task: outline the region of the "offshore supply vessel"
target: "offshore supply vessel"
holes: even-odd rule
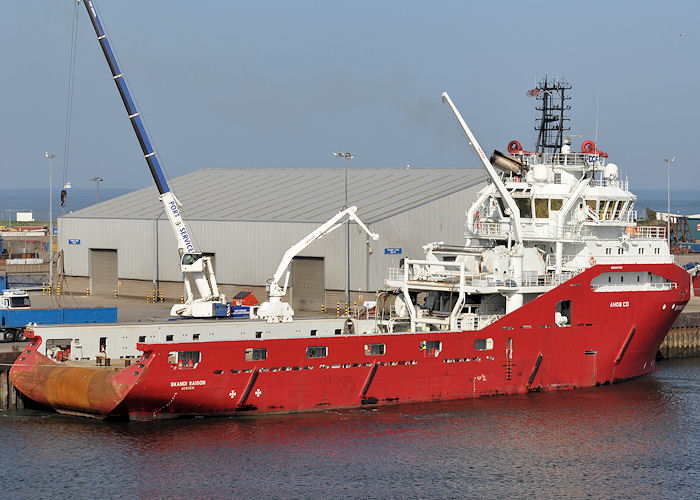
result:
[[[356,317],[295,319],[279,290],[280,268],[270,284],[270,297],[253,319],[236,321],[197,321],[100,327],[122,338],[124,353],[136,353],[132,365],[116,370],[53,361],[47,354],[40,327],[26,333],[31,340],[10,371],[11,382],[26,396],[60,412],[101,417],[152,419],[191,415],[223,415],[303,411],[371,405],[444,400],[594,386],[639,376],[655,371],[655,357],[663,338],[690,298],[690,276],[670,255],[664,228],[636,226],[635,198],[616,167],[592,141],[585,141],[577,153],[564,135],[568,83],[544,79],[530,94],[541,102],[536,151],[528,152],[512,140],[507,151],[487,157],[447,93],[443,95],[488,173],[489,181],[466,213],[465,244],[456,246],[435,242],[425,245],[422,259],[405,258],[400,268],[390,269],[374,309]],[[70,334],[85,341],[91,330],[78,326]],[[106,41],[94,19],[93,24],[103,45]]]

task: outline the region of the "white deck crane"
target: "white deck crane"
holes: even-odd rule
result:
[[[294,257],[316,240],[328,234],[344,224],[348,224],[352,218],[374,241],[378,239],[379,235],[371,232],[356,214],[357,206],[352,206],[339,212],[325,223],[309,234],[286,251],[273,277],[267,281],[266,285],[269,299],[260,306],[257,313],[258,317],[265,319],[270,323],[283,322],[291,322],[294,313],[290,304],[281,300],[286,293],[290,274],[289,267]],[[280,281],[286,270],[286,274],[283,286],[280,286]],[[341,221],[346,215],[348,220]]]
[[[176,237],[181,271],[183,273],[187,298],[184,303],[175,305],[171,310],[171,316],[192,317],[216,317],[216,304],[226,304],[226,298],[219,291],[210,257],[196,251],[180,211],[181,204],[169,187],[144,125],[130,93],[123,74],[120,69],[92,0],[85,0],[84,3],[92,24],[135,133],[160,195],[159,199],[163,204],[170,223]],[[194,299],[189,279],[195,282],[199,297]]]

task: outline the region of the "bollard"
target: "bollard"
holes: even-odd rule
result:
[[[90,296],[90,291],[89,287],[87,288],[86,289],[86,296]]]
[[[157,295],[156,296],[156,291],[154,288],[152,291],[152,299],[154,304],[156,303],[156,299]]]
[[[61,285],[59,282],[56,287],[56,292],[57,296],[60,296],[61,294]]]
[[[115,299],[118,298],[118,290],[116,289],[114,289],[114,297]]]
[[[46,295],[46,282],[42,282],[42,295]]]
[[[357,317],[358,313],[357,305],[357,301],[354,302],[354,307],[353,312],[354,310],[354,316]]]
[[[340,303],[338,300],[337,305],[336,312],[336,316],[339,317],[340,315]]]
[[[149,303],[150,303],[150,289],[147,289],[146,292],[146,302]]]
[[[51,296],[52,294],[52,287],[51,283],[49,283],[48,288],[48,295]]]
[[[180,303],[184,303],[184,295],[181,295],[180,300],[181,298]]]
[[[163,303],[164,301],[164,296],[163,291],[161,288],[159,291],[160,298],[159,296],[160,300],[160,302]]]
[[[321,314],[324,314],[324,304],[321,304]]]
[[[349,303],[346,302],[345,305],[345,315],[347,318],[348,314],[349,308]]]

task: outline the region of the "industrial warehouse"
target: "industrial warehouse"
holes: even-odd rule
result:
[[[173,190],[182,204],[182,213],[189,226],[197,249],[212,258],[218,282],[228,297],[242,290],[252,290],[262,301],[266,281],[272,277],[285,251],[339,212],[345,205],[345,170],[308,168],[304,169],[201,169],[171,180]],[[464,214],[487,180],[483,169],[455,168],[407,168],[349,169],[347,184],[348,206],[358,206],[357,215],[380,239],[374,242],[355,222],[350,226],[350,288],[353,300],[373,297],[375,291],[384,287],[387,269],[400,267],[401,258],[422,256],[421,245],[435,240],[456,245],[464,245]],[[156,290],[167,299],[177,300],[184,291],[175,239],[155,188],[149,187],[58,217],[58,249],[63,251],[63,265],[67,286],[72,292],[108,295],[144,296]],[[305,248],[292,260],[289,293],[294,310],[317,310],[323,304],[336,304],[345,294],[345,231],[337,230]]]

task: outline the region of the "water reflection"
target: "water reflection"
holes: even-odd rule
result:
[[[700,481],[699,426],[700,361],[667,363],[657,375],[617,385],[584,390],[437,403],[267,417],[200,419],[137,423],[110,423],[46,414],[11,415],[0,419],[0,442],[13,453],[2,453],[0,466],[31,483],[11,482],[8,492],[14,495],[30,487],[35,494],[48,494],[55,489],[82,494],[97,486],[128,496],[170,496],[176,494],[215,497],[235,495],[286,497],[342,495],[351,497],[384,496],[443,497],[516,495],[593,497],[688,496]]]

